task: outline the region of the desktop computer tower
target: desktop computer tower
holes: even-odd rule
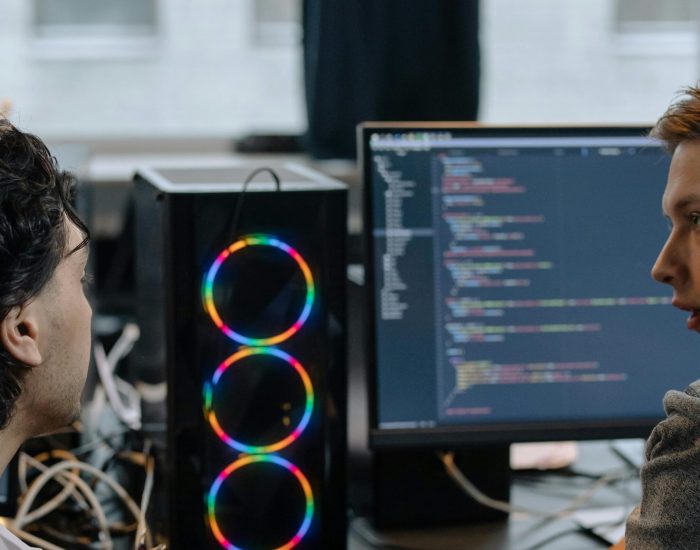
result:
[[[260,548],[341,549],[346,546],[346,388],[345,295],[346,185],[297,165],[272,166],[280,181],[272,184],[271,173],[258,175],[251,184],[243,184],[256,166],[232,163],[228,165],[142,169],[135,177],[135,215],[137,294],[142,337],[134,354],[135,363],[149,381],[167,380],[167,446],[163,484],[168,499],[169,548],[178,549]]]

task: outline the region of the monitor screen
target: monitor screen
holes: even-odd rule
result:
[[[685,329],[686,314],[671,307],[671,289],[652,280],[649,272],[669,232],[660,205],[670,158],[643,128],[512,128],[441,124],[367,123],[359,131],[365,184],[366,282],[369,298],[370,443],[375,447],[645,436],[663,416],[662,397],[668,389],[682,389],[697,377],[697,335]]]

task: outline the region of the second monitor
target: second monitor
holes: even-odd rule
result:
[[[369,311],[370,443],[378,454],[377,496],[393,492],[383,485],[396,467],[380,467],[392,450],[413,448],[418,455],[434,448],[470,449],[468,455],[489,447],[507,475],[507,447],[511,442],[646,436],[663,415],[662,397],[669,388],[681,389],[697,377],[695,341],[685,327],[684,314],[672,308],[670,290],[651,280],[650,269],[669,232],[659,210],[670,159],[644,128],[504,128],[452,123],[367,123],[359,132],[365,185],[366,277]],[[393,488],[416,483],[396,479]],[[406,478],[424,475],[424,465]],[[425,502],[442,501],[422,494]],[[427,463],[438,462],[433,452]]]
[[[370,365],[373,385],[371,441],[378,446],[644,435],[662,416],[661,400],[666,389],[684,387],[697,377],[694,343],[684,326],[683,313],[673,309],[669,290],[650,279],[649,271],[668,234],[659,207],[670,159],[642,128],[601,128],[369,127],[364,128],[364,164],[367,186],[368,280],[372,309]]]

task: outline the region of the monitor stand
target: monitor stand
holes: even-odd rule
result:
[[[438,450],[383,450],[374,452],[373,463],[373,525],[378,528],[411,528],[478,523],[486,521],[507,519],[507,513],[483,506],[466,494],[448,475],[442,462],[437,454]],[[509,501],[510,485],[509,445],[464,447],[450,450],[455,451],[455,463],[466,477],[488,496],[498,500]]]

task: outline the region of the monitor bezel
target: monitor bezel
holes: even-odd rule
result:
[[[363,122],[357,128],[358,158],[363,186],[364,287],[366,312],[365,336],[365,358],[368,397],[369,445],[371,449],[428,447],[432,448],[515,443],[522,442],[632,438],[646,438],[663,416],[619,419],[554,422],[498,423],[469,426],[465,425],[402,429],[383,429],[378,426],[376,343],[375,293],[374,282],[374,244],[372,234],[373,221],[372,216],[371,170],[369,138],[372,133],[379,131],[402,133],[438,130],[457,132],[468,137],[647,137],[651,127],[647,124],[615,125],[540,125],[534,126],[490,125],[472,122]]]

